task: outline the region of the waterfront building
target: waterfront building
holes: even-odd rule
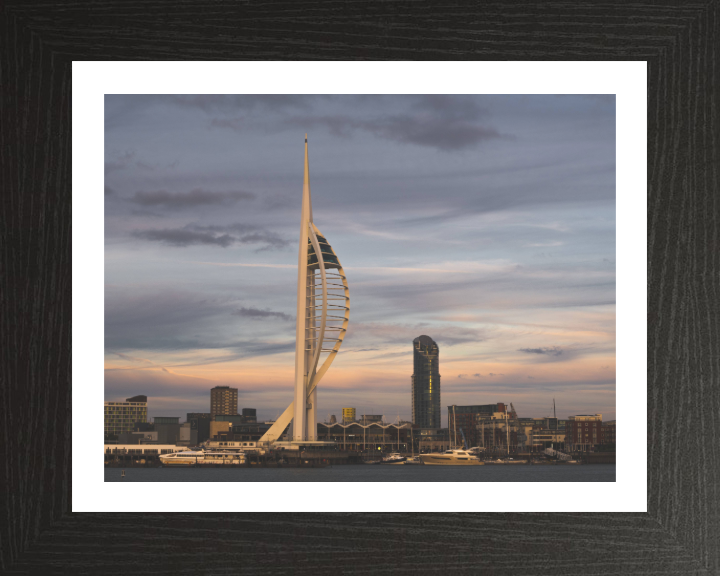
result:
[[[565,432],[562,430],[544,428],[535,428],[529,431],[528,443],[527,448],[535,452],[540,452],[548,448],[553,448],[557,450],[563,450],[565,441]]]
[[[158,432],[153,430],[146,430],[142,431],[136,430],[129,432],[124,432],[119,435],[117,443],[120,444],[158,444]]]
[[[157,441],[161,444],[175,444],[179,441],[180,433],[180,428],[179,417],[154,417],[154,426],[157,433]]]
[[[245,423],[257,422],[257,414],[255,408],[242,408],[242,415]]]
[[[572,451],[589,451],[601,443],[602,414],[595,414],[593,415],[582,415],[570,416],[566,425],[566,449]]]
[[[117,437],[124,432],[132,432],[135,422],[147,422],[147,396],[143,395],[139,395],[126,399],[126,402],[104,402],[104,433],[105,437]]]
[[[448,427],[453,437],[458,437],[458,446],[461,441],[460,429],[465,436],[469,447],[478,446],[480,441],[477,429],[477,417],[491,417],[494,413],[506,413],[507,407],[504,403],[494,403],[496,404],[457,406],[448,406]]]
[[[414,433],[418,439],[416,453],[422,453],[440,452],[454,448],[450,428],[418,428],[414,429]]]
[[[238,389],[227,386],[217,386],[211,389],[211,399],[210,412],[212,416],[219,415],[233,415],[237,414],[238,398]]]
[[[106,444],[104,446],[104,461],[106,465],[111,464],[124,463],[129,464],[134,462],[143,464],[146,462],[156,461],[160,454],[168,454],[187,450],[187,446],[171,444],[155,444],[149,445],[127,444]]]
[[[509,443],[511,452],[524,450],[528,432],[534,426],[525,419],[509,420],[505,405],[500,403],[495,405],[503,410],[489,414],[476,414],[476,431],[478,435],[478,446],[490,452],[494,451],[507,452]]]
[[[355,422],[356,418],[356,409],[353,407],[342,408],[342,413],[343,423],[348,423]]]
[[[383,416],[381,415],[365,415],[365,413],[359,421],[363,424],[367,424],[375,422],[379,422],[382,423],[383,421]]]
[[[295,385],[293,401],[263,437],[262,442],[273,442],[281,438],[292,421],[293,442],[317,442],[317,386],[337,355],[347,330],[350,306],[349,291],[346,276],[338,258],[328,241],[315,224],[313,218],[309,174],[307,134],[305,140],[305,156],[298,261],[295,368]]]
[[[180,445],[195,446],[198,444],[197,437],[197,429],[193,430],[190,422],[186,422],[179,426],[179,435],[177,443]]]
[[[412,383],[412,420],[414,424],[422,428],[441,428],[440,399],[439,348],[430,336],[422,335],[413,340],[413,367],[414,371],[411,379]]]
[[[231,431],[233,426],[232,422],[226,421],[216,421],[214,420],[209,423],[209,439],[213,439],[217,438],[221,434],[225,434]]]
[[[234,425],[241,424],[245,422],[244,416],[240,414],[235,414],[231,415],[215,415],[213,420],[217,422],[230,422]]]
[[[210,431],[211,413],[187,413],[187,422],[189,422],[191,426],[191,430],[197,431],[197,444],[200,444],[206,441],[210,436]]]
[[[332,424],[318,423],[318,440],[335,443],[339,449],[371,453],[395,451],[405,453],[418,453],[418,446],[421,438],[411,424],[384,424],[380,422],[374,422],[364,425],[359,422],[352,422],[345,424]]]
[[[331,415],[329,419],[329,424],[335,424],[337,421],[336,415]]]
[[[604,446],[614,447],[616,443],[616,420],[612,420],[602,423],[601,427],[600,444]]]
[[[246,441],[259,441],[262,436],[271,428],[272,423],[245,422],[238,424],[234,424],[226,437],[231,440]]]

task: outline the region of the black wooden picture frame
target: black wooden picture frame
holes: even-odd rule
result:
[[[440,3],[427,1],[353,2],[333,0],[326,3],[150,0],[140,3],[112,0],[78,3],[30,3],[13,0],[0,4],[0,155],[2,206],[0,213],[0,407],[0,572],[7,574],[240,574],[355,573],[564,575],[659,574],[720,574],[720,122],[720,17],[717,0],[681,2],[664,1]],[[71,512],[71,317],[72,309],[71,214],[71,76],[73,60],[227,60],[317,59],[414,60],[639,60],[648,62],[648,407],[635,415],[648,420],[648,513],[298,514],[83,514]],[[588,483],[587,498],[593,499],[593,483]]]

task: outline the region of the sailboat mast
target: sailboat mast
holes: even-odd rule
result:
[[[457,446],[457,442],[456,435],[457,431],[456,418],[455,405],[453,405],[453,448],[454,450]]]
[[[509,423],[507,405],[505,406],[506,422],[506,438],[507,452],[509,458],[510,449],[509,440]]]

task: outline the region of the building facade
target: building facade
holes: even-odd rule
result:
[[[355,422],[356,418],[356,409],[353,407],[346,407],[342,409],[342,415],[343,423],[348,423]]]
[[[212,416],[218,415],[234,415],[238,413],[237,409],[238,405],[238,390],[235,388],[231,388],[228,386],[218,386],[211,389],[211,401],[210,412]]]
[[[191,426],[191,430],[197,431],[197,443],[204,443],[210,436],[210,431],[211,413],[187,413],[187,417],[186,421],[190,423]]]
[[[602,424],[601,429],[600,444],[607,447],[614,447],[616,443],[616,420],[611,420],[613,421],[608,421]]]
[[[439,349],[435,342],[429,336],[421,335],[413,341],[413,367],[414,371],[412,377],[412,420],[414,425],[424,428],[434,428],[439,429],[441,425],[440,400]]]
[[[361,423],[365,425],[367,424],[374,423],[382,423],[383,421],[383,416],[381,415],[371,415],[363,414],[360,420]]]
[[[564,430],[545,428],[533,428],[528,435],[527,449],[533,452],[540,452],[548,448],[552,448],[558,450],[563,450],[565,446],[565,434]]]
[[[339,449],[372,453],[396,451],[406,453],[418,452],[418,446],[420,442],[420,435],[413,429],[412,425],[384,424],[375,422],[363,425],[358,422],[344,424],[331,424],[318,423],[318,439],[323,441],[334,442]]]
[[[118,437],[121,433],[133,431],[135,422],[147,422],[147,396],[139,395],[128,399],[124,402],[104,402],[104,431],[105,437]]]
[[[565,434],[566,450],[573,451],[591,451],[596,446],[601,444],[602,414],[595,414],[593,415],[584,415],[570,416],[566,424]]]
[[[448,427],[452,438],[457,438],[458,446],[461,442],[463,433],[469,448],[479,446],[480,438],[478,433],[477,422],[478,416],[490,418],[494,413],[504,413],[508,409],[504,403],[495,403],[497,404],[458,406],[448,406]]]

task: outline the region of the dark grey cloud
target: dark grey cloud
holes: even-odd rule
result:
[[[123,170],[132,164],[135,156],[135,152],[131,150],[127,150],[112,160],[105,162],[104,166],[105,170],[105,175],[119,170]]]
[[[311,107],[314,101],[328,97],[308,95],[276,94],[254,95],[212,95],[202,94],[200,95],[175,95],[171,97],[174,104],[184,107],[197,108],[207,112],[233,112],[243,110],[263,109],[267,111],[273,111],[291,109],[307,109]]]
[[[236,239],[228,234],[215,234],[207,232],[197,232],[187,229],[181,228],[179,229],[139,230],[133,231],[133,236],[147,240],[161,242],[167,245],[178,247],[185,247],[197,245],[215,245],[225,248],[235,243]]]
[[[532,354],[536,354],[557,356],[562,355],[563,351],[560,347],[556,346],[551,347],[529,348],[522,348],[517,351]]]
[[[457,118],[426,114],[395,114],[364,120],[348,115],[306,116],[287,119],[289,124],[307,127],[324,126],[332,135],[347,137],[357,130],[366,131],[379,138],[433,148],[448,152],[473,147],[483,141],[503,137],[496,129],[486,125],[478,124],[461,117]],[[214,120],[212,125],[236,129],[240,129],[244,124],[238,120],[229,121]]]
[[[242,307],[232,312],[233,315],[258,320],[269,318],[276,318],[288,321],[294,320],[294,317],[284,313],[272,311],[269,309],[260,309],[253,307],[246,308]]]
[[[486,109],[473,97],[454,95],[383,96],[292,96],[288,95],[247,97],[200,96],[176,96],[176,103],[195,106],[216,114],[209,124],[216,128],[227,128],[241,133],[260,128],[256,108],[262,108],[276,113],[275,121],[261,126],[264,130],[281,131],[297,128],[303,131],[319,127],[325,128],[332,136],[349,137],[359,131],[371,134],[378,138],[432,148],[448,152],[471,148],[484,141],[503,137],[499,131],[488,123]],[[376,109],[390,108],[392,112],[377,114]]]
[[[256,197],[253,193],[242,191],[237,191],[217,192],[199,189],[195,189],[186,193],[174,193],[163,190],[146,192],[142,191],[137,191],[129,201],[142,206],[158,206],[173,209],[193,208],[205,205],[231,205],[236,203],[241,200],[252,200]]]
[[[176,247],[183,247],[203,245],[210,246],[228,247],[232,245],[242,245],[261,244],[257,251],[264,251],[283,248],[290,244],[289,240],[284,239],[274,232],[260,229],[254,225],[233,224],[226,226],[199,226],[191,224],[180,228],[167,229],[134,230],[131,234],[137,238],[157,242]]]
[[[366,123],[362,127],[379,137],[406,143],[437,148],[442,151],[455,151],[467,148],[473,147],[483,141],[502,137],[495,128],[470,123],[463,119],[450,120],[434,116],[420,117],[409,115],[397,115]]]
[[[111,196],[116,194],[115,190],[110,187],[106,185],[104,188],[104,196]]]

